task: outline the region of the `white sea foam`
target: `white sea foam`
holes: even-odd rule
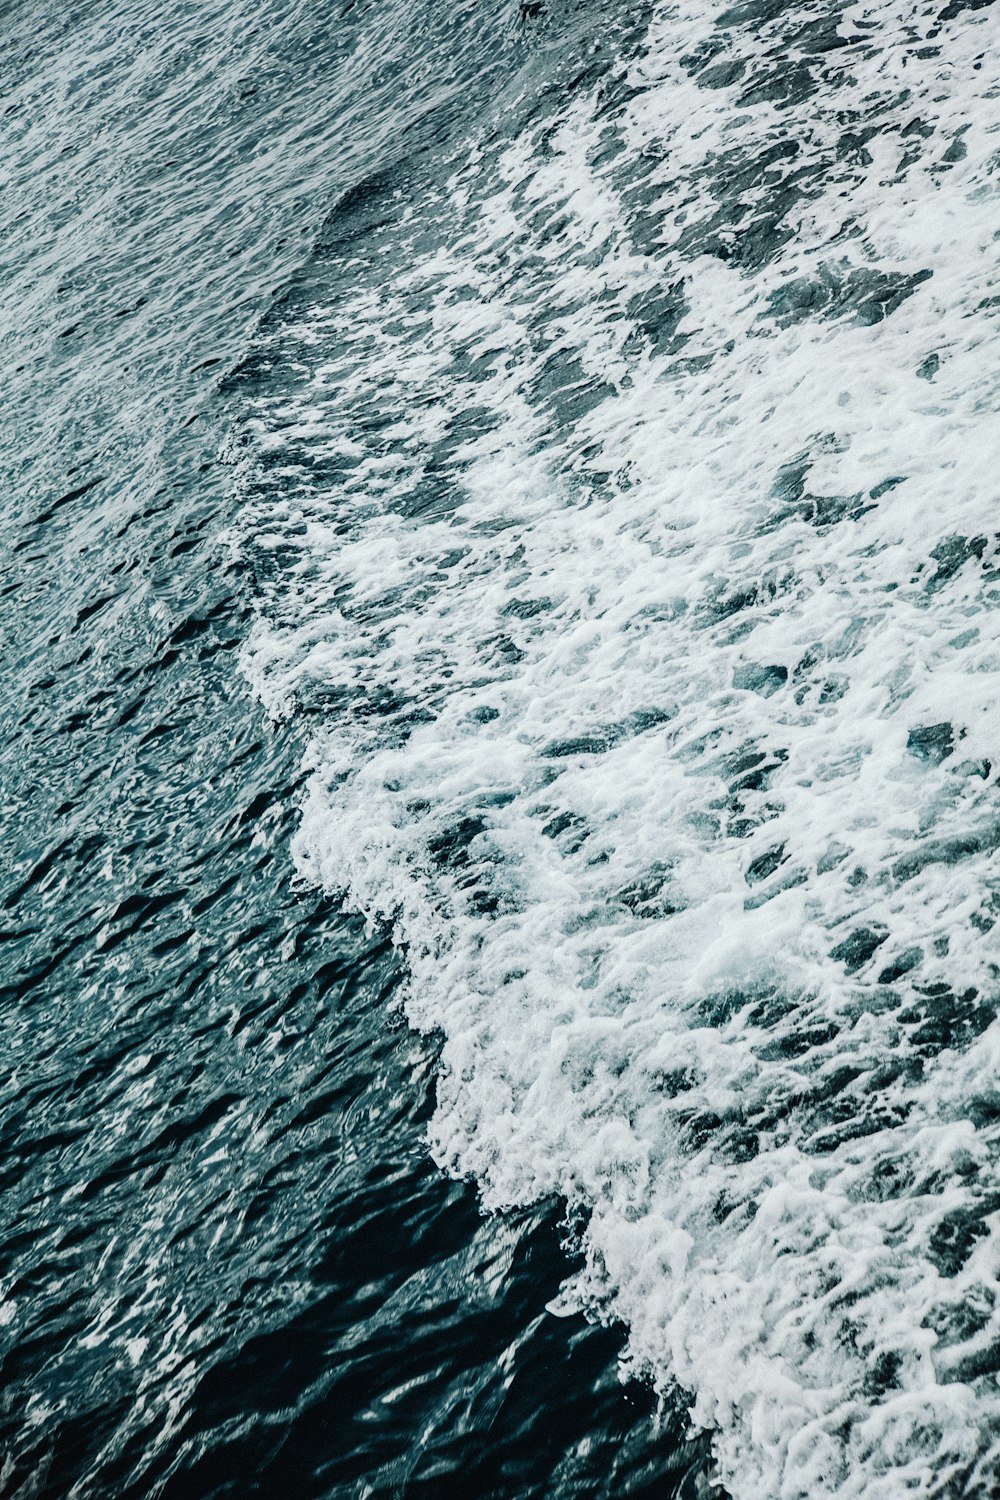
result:
[[[995,345],[1000,289],[996,235],[1000,150],[988,11],[901,3],[739,8],[719,17],[694,2],[660,6],[639,57],[499,140],[496,119],[456,153],[450,178],[397,183],[382,224],[330,248],[329,296],[303,304],[261,339],[272,372],[244,395],[255,466],[242,537],[259,578],[260,612],[245,666],[273,713],[311,715],[313,776],[295,851],[303,872],[394,927],[410,958],[409,1019],[445,1037],[432,1147],[443,1166],[475,1176],[490,1207],[558,1193],[589,1212],[587,1267],[563,1298],[625,1322],[629,1366],[690,1394],[694,1421],[714,1429],[720,1476],[737,1500],[984,1493],[1000,1479],[997,912],[1000,537],[993,519],[1000,463]]]

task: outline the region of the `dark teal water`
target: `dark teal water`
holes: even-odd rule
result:
[[[295,281],[338,198],[378,167],[433,152],[460,115],[518,76],[522,93],[563,87],[601,8],[555,10],[528,29],[517,11],[425,6],[179,3],[169,5],[5,4],[0,37],[3,235],[0,245],[0,328],[3,340],[0,691],[2,1093],[0,1097],[0,1493],[6,1496],[505,1496],[692,1495],[705,1458],[643,1387],[618,1382],[619,1332],[544,1312],[568,1270],[559,1202],[485,1219],[473,1187],[444,1179],[423,1142],[434,1090],[434,1045],[406,1031],[393,1008],[402,966],[388,941],[294,878],[289,851],[301,781],[302,728],[267,724],[236,667],[254,587],[220,541],[233,518],[225,380],[242,362],[256,326]]]
[[[990,0],[748,0],[715,10],[692,0],[342,0],[0,1],[0,1497],[235,1497],[705,1498],[718,1474],[735,1500],[956,1500],[1000,1493],[1000,927],[1000,533],[996,528],[1000,174]]]

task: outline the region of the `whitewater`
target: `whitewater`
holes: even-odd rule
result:
[[[230,542],[253,579],[256,619],[242,664],[273,718],[307,724],[309,784],[294,852],[300,872],[391,931],[408,964],[404,1008],[412,1027],[444,1037],[430,1145],[440,1166],[475,1181],[487,1209],[564,1198],[587,1259],[553,1306],[623,1323],[626,1368],[689,1406],[692,1424],[712,1430],[719,1478],[735,1500],[987,1494],[1000,1482],[1000,1125],[997,914],[1000,535],[996,530],[999,138],[993,12],[973,3],[741,3],[726,11],[664,0],[620,54],[581,74],[525,104],[517,76],[434,155],[395,161],[342,198],[303,281],[262,328],[231,389],[233,474],[243,508]]]

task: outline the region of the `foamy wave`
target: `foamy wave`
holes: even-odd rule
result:
[[[1000,459],[996,364],[998,151],[986,16],[965,6],[796,6],[794,17],[744,5],[713,21],[700,4],[661,6],[640,55],[511,135],[491,120],[443,173],[375,187],[379,214],[344,208],[322,285],[261,341],[267,372],[243,393],[256,456],[242,545],[259,583],[260,618],[245,667],[272,711],[311,716],[313,776],[295,853],[306,874],[394,927],[410,958],[409,1018],[446,1037],[432,1149],[448,1169],[475,1176],[490,1207],[557,1193],[590,1211],[586,1267],[565,1300],[624,1320],[631,1366],[691,1394],[693,1420],[715,1429],[720,1476],[737,1500],[932,1495],[1000,1475],[998,1260],[997,790],[1000,540],[992,521]]]

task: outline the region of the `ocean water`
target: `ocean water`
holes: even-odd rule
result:
[[[990,1496],[1000,1487],[1000,950],[998,391],[1000,128],[995,7],[981,1],[499,2],[40,4],[0,12],[2,454],[0,739],[3,1064],[0,1242],[0,1494],[15,1496],[731,1496],[733,1500]]]

